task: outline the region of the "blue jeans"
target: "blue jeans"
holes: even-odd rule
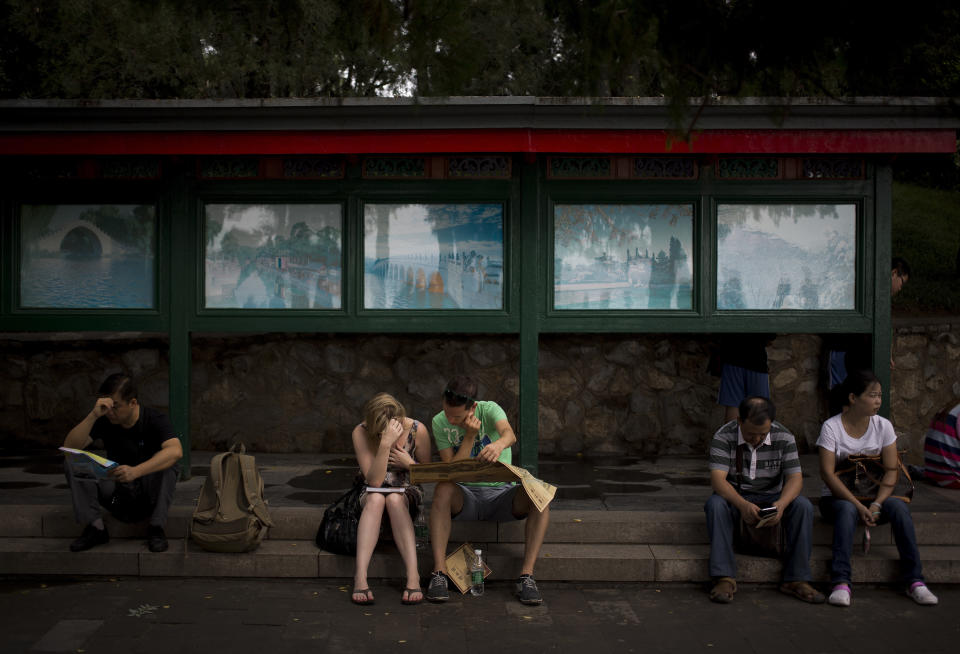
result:
[[[823,496],[820,500],[820,510],[824,521],[834,525],[832,550],[831,581],[835,584],[851,582],[851,557],[855,530],[860,519],[858,511],[854,504],[846,500],[837,499],[832,496]],[[924,582],[914,526],[908,506],[901,499],[889,498],[883,502],[878,524],[890,523],[899,554],[902,579],[908,585],[918,581]]]
[[[812,577],[809,564],[813,521],[813,506],[806,497],[798,496],[786,509],[781,520],[784,530],[783,582],[810,581]],[[723,577],[736,577],[736,561],[733,544],[734,529],[739,527],[740,511],[716,493],[709,497],[704,508],[710,540],[709,574],[712,578]],[[761,506],[772,503],[779,498],[779,494],[763,494],[743,493],[744,499]]]

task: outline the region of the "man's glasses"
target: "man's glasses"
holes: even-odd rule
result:
[[[450,389],[446,389],[443,394],[444,399],[451,405],[471,404],[475,401],[471,397],[455,392]]]

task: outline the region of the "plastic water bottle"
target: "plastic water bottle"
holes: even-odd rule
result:
[[[475,555],[471,563],[470,569],[471,581],[470,593],[474,596],[481,596],[484,592],[484,569],[480,548],[473,551]]]
[[[420,550],[424,550],[427,548],[429,533],[425,511],[421,508],[414,523],[415,538],[416,544],[416,549]]]

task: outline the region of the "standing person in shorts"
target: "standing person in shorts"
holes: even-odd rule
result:
[[[748,397],[757,397],[770,398],[768,366],[766,346],[773,342],[776,334],[729,334],[721,337],[716,357],[720,366],[720,387],[717,402],[725,408],[724,421],[729,422],[738,419],[738,408],[741,402]]]
[[[524,556],[516,593],[521,603],[538,606],[542,599],[533,576],[534,566],[544,539],[549,519],[549,506],[539,512],[520,484],[505,482],[438,482],[435,489],[430,516],[430,533],[434,567],[427,593],[427,599],[436,602],[446,601],[449,597],[445,562],[452,520],[508,521],[526,518]],[[469,377],[460,375],[449,381],[442,395],[442,411],[432,419],[433,435],[441,460],[447,462],[476,458],[482,461],[512,463],[511,447],[518,440],[502,408],[493,401],[477,401],[478,384]]]

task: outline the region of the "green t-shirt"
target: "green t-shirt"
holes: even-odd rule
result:
[[[496,423],[507,418],[506,414],[500,406],[492,401],[477,401],[474,414],[481,422],[481,427],[475,439],[470,457],[474,459],[485,446],[499,439],[500,435],[496,428]],[[442,411],[433,418],[432,425],[433,436],[438,450],[442,450],[454,447],[459,447],[465,435],[465,427],[451,425]],[[503,450],[498,460],[508,464],[512,464],[512,448],[507,447]],[[468,485],[485,486],[500,486],[505,482],[462,482]]]

